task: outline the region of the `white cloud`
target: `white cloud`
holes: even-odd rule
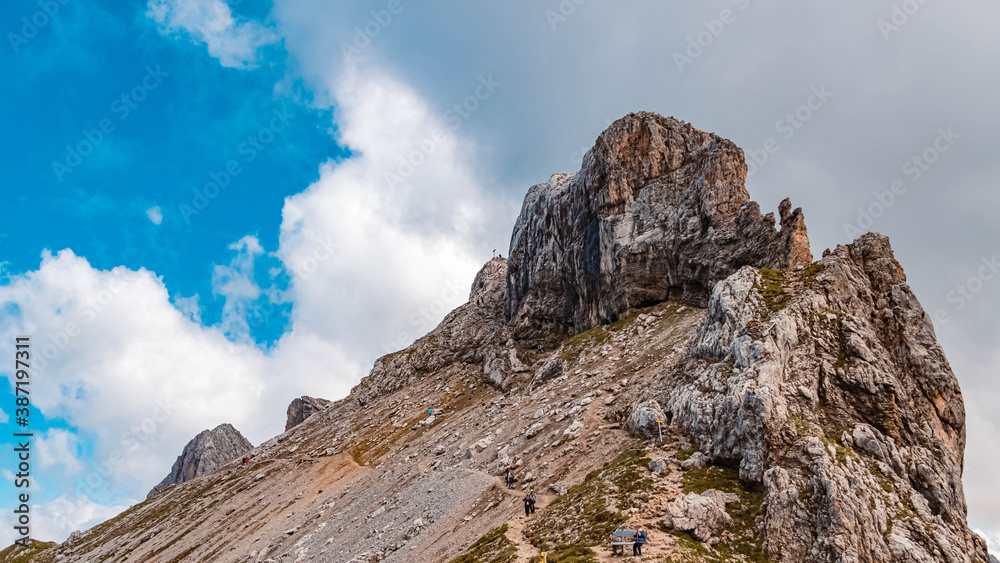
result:
[[[389,184],[385,175],[438,129],[447,128],[414,91],[383,74],[357,71],[336,82],[341,140],[356,156],[337,165],[323,165],[319,181],[285,202],[277,257],[297,275],[281,298],[293,303],[290,328],[268,352],[246,338],[246,316],[263,292],[253,279],[254,262],[265,250],[255,236],[246,236],[229,247],[237,253],[231,262],[213,271],[213,293],[226,299],[222,323],[214,328],[202,325],[197,297],[171,299],[162,279],[144,269],[98,270],[70,250],[44,254],[39,269],[11,277],[0,288],[0,339],[29,332],[43,358],[36,371],[46,385],[37,387],[34,403],[48,418],[64,418],[93,449],[92,455],[74,460],[76,437],[65,431],[50,431],[42,448],[48,464],[64,463],[76,494],[48,504],[57,540],[83,522],[111,515],[117,508],[105,510],[90,501],[127,505],[161,479],[184,444],[200,431],[230,421],[256,444],[280,432],[288,400],[302,394],[342,398],[387,348],[396,349],[428,331],[450,310],[465,301],[474,274],[489,257],[490,246],[481,243],[484,210],[492,201],[474,177],[470,147],[450,134],[439,136],[432,151],[405,181]]]
[[[199,297],[197,294],[191,297],[174,296],[174,304],[183,315],[196,323],[201,323],[201,308],[199,304]]]
[[[38,270],[12,277],[7,285],[0,286],[0,303],[17,303],[16,313],[6,306],[0,314],[0,334],[8,339],[17,333],[33,334],[36,353],[36,375],[47,384],[33,387],[33,404],[48,418],[62,418],[90,440],[93,452],[75,476],[91,483],[80,493],[140,497],[164,476],[183,444],[200,431],[226,421],[245,429],[263,412],[283,412],[285,398],[274,392],[278,381],[266,378],[265,358],[255,347],[230,343],[219,330],[197,325],[171,304],[161,279],[144,269],[136,271],[121,267],[109,271],[95,269],[84,259],[65,249],[56,255],[46,253]],[[52,441],[54,459],[62,455]]]
[[[260,297],[262,291],[254,279],[254,263],[257,256],[263,254],[264,250],[256,237],[248,235],[228,247],[237,253],[229,265],[216,265],[213,271],[212,280],[213,295],[225,298],[220,329],[230,338],[237,341],[246,342],[250,339],[248,316],[252,309],[254,301]]]
[[[261,47],[278,42],[279,38],[273,30],[255,21],[234,18],[227,3],[222,0],[149,0],[146,15],[158,24],[161,33],[168,34],[186,33],[194,42],[205,44],[210,55],[218,59],[223,66],[237,68],[251,68],[257,66],[258,51]]]
[[[146,210],[146,214],[149,219],[153,224],[158,225],[162,224],[163,217],[161,209],[159,206],[155,206]]]
[[[82,468],[78,459],[79,442],[76,435],[64,429],[52,428],[35,438],[35,446],[39,462],[42,469],[56,465],[60,466],[66,474],[72,474]]]
[[[383,73],[353,69],[336,81],[332,89],[338,102],[340,139],[356,156],[344,162],[323,166],[320,179],[300,194],[285,199],[278,255],[289,271],[295,274],[289,294],[294,303],[293,320],[296,330],[328,335],[361,348],[366,359],[398,348],[433,327],[444,313],[465,301],[471,279],[490,254],[484,239],[486,209],[492,201],[473,173],[471,143],[459,143],[443,122],[414,91]],[[400,166],[405,159],[417,164],[401,182]]]
[[[116,515],[128,507],[123,505],[115,506],[103,506],[86,499],[61,496],[48,502],[31,506],[31,537],[43,541],[64,540],[72,531],[85,530]],[[9,545],[16,539],[14,531],[11,526],[1,526],[0,531],[0,544]]]

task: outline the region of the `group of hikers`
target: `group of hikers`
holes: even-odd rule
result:
[[[633,536],[633,556],[642,556],[642,546],[647,542],[647,533],[640,524],[635,529]],[[536,505],[536,496],[533,490],[529,490],[523,499],[525,517],[535,513]],[[516,481],[512,469],[508,468],[505,472],[505,483],[508,489],[513,489]]]

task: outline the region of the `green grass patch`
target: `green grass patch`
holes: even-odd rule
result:
[[[450,563],[505,563],[516,560],[516,547],[505,535],[509,526],[505,524],[491,530],[484,535],[471,546],[460,556],[451,560]]]
[[[546,563],[594,563],[597,561],[595,552],[589,548],[580,546],[576,546],[560,545],[546,552]],[[540,554],[529,559],[531,563],[540,563],[544,560]]]
[[[16,544],[14,544],[0,551],[0,563],[29,563],[36,556],[42,552],[57,545],[55,542],[44,542],[32,540],[25,549]]]
[[[587,475],[583,482],[573,486],[563,495],[557,498],[526,527],[524,534],[532,545],[542,551],[565,552],[563,561],[590,561],[590,559],[574,559],[570,557],[587,557],[587,554],[570,554],[569,547],[606,545],[612,532],[629,520],[620,511],[645,500],[645,492],[653,489],[653,482],[648,476],[647,468],[649,461],[642,450],[626,450],[609,463]],[[608,509],[611,500],[619,510]]]
[[[683,492],[688,493],[700,494],[709,489],[715,489],[723,492],[736,494],[740,499],[736,502],[728,504],[726,510],[734,521],[729,531],[735,536],[733,540],[714,546],[719,556],[707,555],[701,560],[724,562],[739,560],[757,563],[763,563],[768,561],[763,549],[763,540],[756,528],[756,519],[763,514],[764,495],[762,486],[741,481],[737,470],[725,467],[709,466],[702,469],[691,469],[682,476]]]
[[[764,299],[768,309],[772,312],[777,312],[783,310],[788,304],[790,300],[790,296],[785,290],[787,273],[783,271],[770,269],[758,269],[761,276],[761,281],[757,289]]]

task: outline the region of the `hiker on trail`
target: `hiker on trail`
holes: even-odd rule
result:
[[[532,502],[529,495],[526,495],[523,500],[524,504],[525,516],[529,516],[531,512],[531,506]]]
[[[536,500],[536,496],[533,490],[531,490],[529,494],[530,504],[530,512],[533,514],[535,511]]]
[[[243,465],[246,465],[248,462],[248,457],[244,457],[242,461],[243,461]]]
[[[634,536],[633,551],[633,556],[641,556],[642,546],[646,543],[647,533],[643,530],[641,525],[636,527]]]
[[[505,475],[505,480],[506,484],[509,489],[513,489],[515,480],[512,471],[508,468]]]

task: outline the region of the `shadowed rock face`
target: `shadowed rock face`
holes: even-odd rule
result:
[[[286,421],[285,430],[286,432],[295,426],[305,421],[308,417],[332,404],[330,400],[305,396],[293,400],[290,404],[286,412]]]
[[[581,170],[574,174],[555,174],[547,183],[533,186],[527,194],[511,239],[504,309],[516,337],[534,338],[559,333],[578,333],[602,323],[617,320],[626,310],[671,298],[705,307],[713,285],[745,265],[786,270],[812,262],[803,214],[786,200],[780,206],[781,231],[776,230],[774,214],[763,215],[744,187],[747,170],[742,151],[735,144],[712,133],[703,132],[682,121],[646,112],[625,116],[610,126],[586,155]]]
[[[254,446],[230,424],[224,423],[211,430],[206,430],[200,433],[185,446],[181,455],[177,458],[168,475],[148,493],[147,498],[153,497],[168,487],[211,473],[227,463],[240,458],[248,453]]]

